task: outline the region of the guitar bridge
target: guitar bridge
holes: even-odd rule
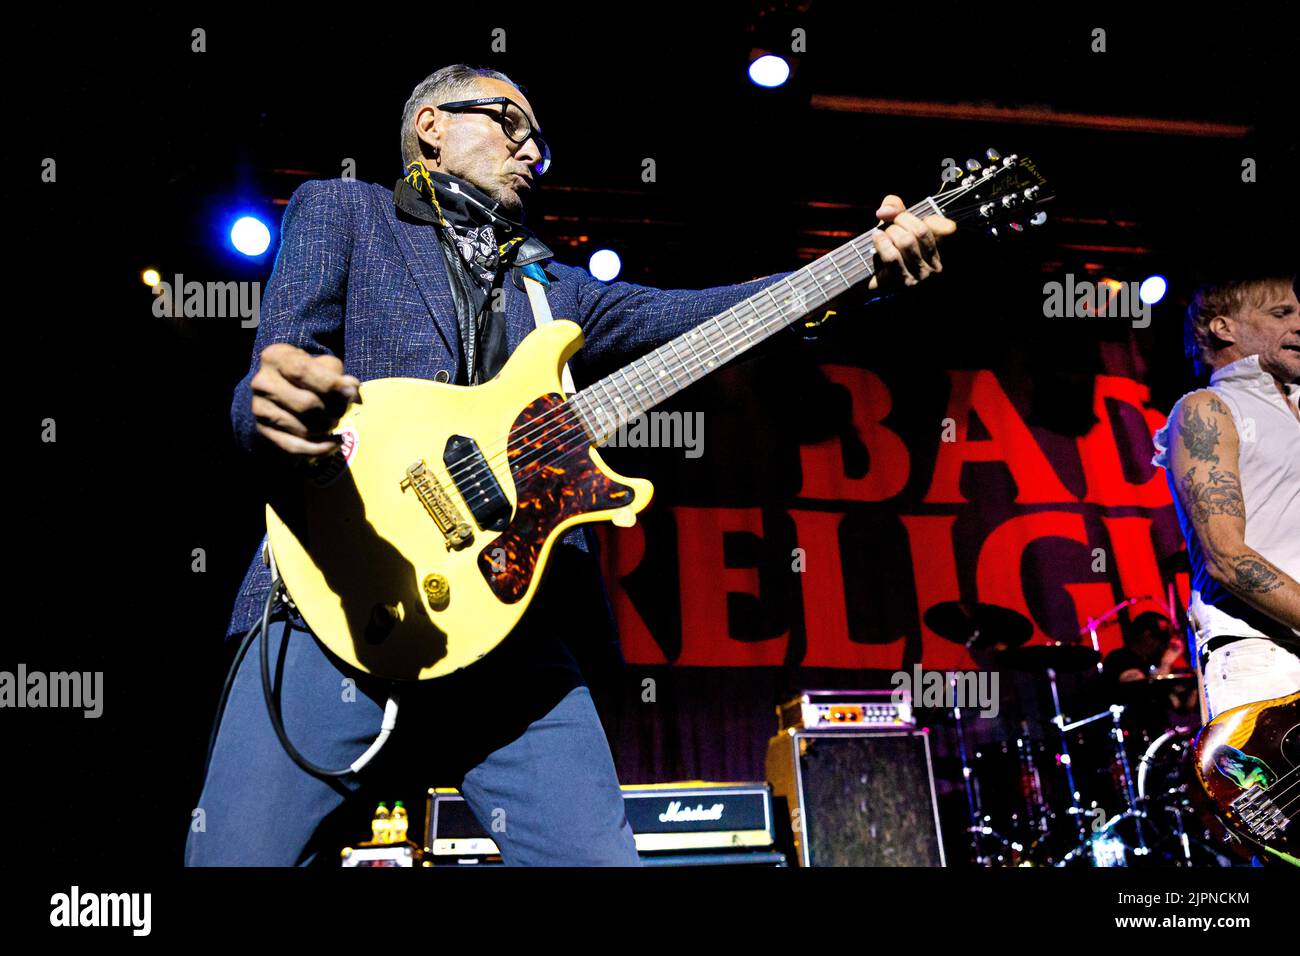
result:
[[[413,490],[427,512],[433,519],[446,539],[447,550],[458,550],[473,542],[473,533],[469,524],[462,516],[446,492],[430,475],[423,459],[409,466],[400,486],[402,491]]]
[[[1253,836],[1262,841],[1270,840],[1290,823],[1289,819],[1268,796],[1266,791],[1258,788],[1251,788],[1231,802],[1230,806]]]

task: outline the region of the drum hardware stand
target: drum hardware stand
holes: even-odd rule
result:
[[[1029,744],[1030,739],[1028,722],[1022,718],[1021,723],[1021,735],[1017,737],[1018,764],[1021,770],[1022,786],[1027,782],[1029,791],[1026,795],[1027,810],[1035,816],[1030,822],[1038,832],[1040,838],[1049,831],[1051,813],[1044,795],[1039,770],[1034,760],[1033,749]]]
[[[1175,833],[1182,851],[1186,867],[1193,867],[1190,842],[1183,820],[1183,809],[1176,805],[1165,808],[1173,815],[1175,822]]]
[[[1080,844],[1063,857],[1062,863],[1067,862],[1084,852],[1091,852],[1091,841],[1100,835],[1104,835],[1123,820],[1133,818],[1136,822],[1137,845],[1132,852],[1139,857],[1149,854],[1141,822],[1147,816],[1145,810],[1138,808],[1132,775],[1124,744],[1123,732],[1120,721],[1125,709],[1124,705],[1113,705],[1107,710],[1069,724],[1061,724],[1062,735],[1078,728],[1109,717],[1112,722],[1111,734],[1115,744],[1116,761],[1120,767],[1123,786],[1123,794],[1126,806],[1089,837],[1084,829],[1080,829]]]
[[[1019,852],[1022,848],[993,830],[983,812],[977,785],[973,778],[973,770],[970,764],[961,707],[957,703],[956,685],[957,677],[955,671],[949,680],[953,690],[953,715],[956,725],[956,734],[959,754],[962,765],[962,774],[970,821],[970,825],[967,829],[971,842],[972,860],[977,866],[990,867],[995,858],[981,852],[982,838],[991,837],[1004,848],[1008,848]]]
[[[1180,728],[1168,729],[1148,746],[1139,760],[1136,788],[1138,802],[1145,808],[1151,805],[1152,797],[1147,794],[1146,779],[1155,755],[1166,742],[1184,731]],[[1194,866],[1191,850],[1191,844],[1184,820],[1185,807],[1174,802],[1164,807],[1174,818],[1175,834],[1182,852],[1185,866],[1190,867]],[[1144,811],[1143,815],[1149,818],[1150,814]]]
[[[1129,597],[1095,617],[1089,616],[1085,625],[1080,631],[1081,636],[1086,633],[1090,639],[1093,650],[1097,652],[1099,657],[1096,663],[1096,669],[1099,674],[1103,672],[1103,665],[1100,655],[1101,651],[1099,638],[1097,630],[1098,626],[1118,614],[1121,610],[1147,600],[1155,600],[1150,594],[1139,597]]]
[[[1084,811],[1080,804],[1081,796],[1076,785],[1067,737],[1067,728],[1061,707],[1055,668],[1048,667],[1046,673],[1050,688],[1054,715],[1051,722],[1057,726],[1061,753],[1061,763],[1065,768],[1067,784],[1071,798],[1071,805],[1066,814],[1074,817],[1077,825],[1080,844],[1087,844],[1087,825],[1084,821]]]

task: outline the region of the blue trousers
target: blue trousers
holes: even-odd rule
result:
[[[233,685],[185,847],[186,866],[276,866],[339,865],[339,850],[369,838],[369,813],[380,800],[423,798],[429,786],[459,787],[471,811],[497,843],[507,866],[639,866],[605,732],[573,656],[552,629],[520,625],[498,648],[472,667],[435,681],[397,684],[401,694],[396,728],[381,753],[358,774],[326,780],[301,770],[284,751],[267,714],[260,680],[260,648],[253,642]],[[271,672],[289,739],[308,761],[332,769],[346,766],[363,753],[378,734],[390,684],[348,667],[319,644],[300,621],[271,623]]]

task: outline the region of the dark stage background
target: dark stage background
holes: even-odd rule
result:
[[[3,713],[10,820],[32,819],[15,838],[91,864],[128,852],[156,866],[179,866],[214,708],[233,648],[223,637],[234,590],[262,533],[258,495],[229,435],[230,392],[247,367],[253,334],[235,319],[157,319],[139,270],[265,283],[277,248],[253,262],[223,249],[222,218],[237,207],[278,220],[289,194],[306,179],[336,177],[351,159],[359,179],[391,185],[399,175],[398,117],[412,86],[439,66],[460,61],[503,69],[526,87],[556,156],[528,220],[563,261],[580,266],[601,245],[619,250],[626,280],[663,287],[704,287],[795,268],[875,224],[871,213],[887,190],[914,202],[938,187],[942,160],[981,156],[987,146],[1033,156],[1057,192],[1046,226],[1000,242],[963,234],[945,246],[942,280],[864,310],[851,302],[803,347],[749,358],[679,395],[665,408],[705,415],[705,454],[694,460],[673,449],[611,449],[612,466],[656,481],[656,502],[634,530],[602,530],[609,591],[622,628],[626,668],[591,672],[623,781],[759,779],[775,703],[800,686],[885,687],[896,668],[974,666],[921,624],[926,607],[956,597],[1015,606],[1034,620],[1037,641],[1070,638],[1083,618],[1129,596],[1165,593],[1159,561],[1182,547],[1162,476],[1150,466],[1150,434],[1193,379],[1181,356],[1181,308],[1197,271],[1229,261],[1295,260],[1294,34],[1271,22],[1123,21],[1089,13],[1050,24],[1005,8],[894,18],[854,5],[813,2],[601,8],[478,14],[404,7],[289,20],[152,13],[86,19],[58,7],[20,39],[7,94],[25,135],[5,153],[15,236],[8,363],[27,449],[9,497],[17,543],[2,669],[104,671],[105,711],[98,721],[55,710]],[[1170,292],[1143,330],[1121,320],[1044,318],[1043,283],[1075,279],[1169,277]],[[785,88],[761,91],[744,77],[752,49],[788,48],[791,28],[807,29],[807,46]],[[1003,674],[1006,717],[1040,715],[1039,687]],[[946,793],[957,783],[944,725],[932,732]],[[38,182],[43,158],[58,159],[57,184]],[[1089,51],[1095,26],[1108,29],[1108,52]],[[35,440],[44,419],[57,421],[57,443]],[[207,53],[190,52],[192,28],[207,29]],[[1008,724],[984,720],[978,734],[999,740]],[[506,29],[506,53],[490,50],[494,27]],[[1257,160],[1257,182],[1242,182],[1243,159]],[[206,572],[192,571],[193,548],[206,550]],[[805,549],[806,571],[791,571],[793,548]],[[641,179],[645,157],[656,160],[657,181]],[[943,442],[944,419],[954,419],[958,441]],[[436,780],[413,780],[409,803]],[[1067,688],[1082,708],[1088,688]]]

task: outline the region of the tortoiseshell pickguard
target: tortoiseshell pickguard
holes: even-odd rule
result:
[[[534,424],[538,418],[565,402],[563,396],[552,392],[531,402],[514,421],[508,441],[508,458],[517,496],[516,510],[509,526],[478,554],[478,565],[493,592],[503,603],[515,603],[523,598],[536,571],[539,554],[549,534],[564,520],[575,515],[621,507],[632,501],[633,489],[609,479],[593,462],[581,425],[569,408],[563,408],[542,424]],[[562,446],[573,446],[562,452],[556,450]]]

